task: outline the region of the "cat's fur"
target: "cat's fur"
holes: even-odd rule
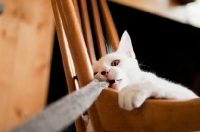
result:
[[[99,60],[93,64],[93,70],[95,74],[95,78],[105,81],[110,82],[110,87],[119,90],[119,97],[118,101],[120,107],[124,109],[129,110],[140,107],[147,98],[152,97],[156,98],[177,99],[189,99],[198,98],[198,96],[192,92],[192,91],[181,85],[177,84],[156,76],[155,74],[148,72],[142,71],[139,67],[135,54],[133,51],[131,40],[126,30],[123,34],[117,51],[107,55],[103,57]],[[118,65],[112,61],[117,60]],[[117,66],[111,66],[115,64]]]

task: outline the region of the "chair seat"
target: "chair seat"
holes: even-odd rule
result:
[[[146,100],[144,104],[139,108],[135,109],[131,111],[127,111],[119,108],[118,101],[118,92],[113,89],[108,88],[103,90],[101,94],[95,103],[98,113],[99,113],[100,121],[105,131],[120,132],[128,132],[126,131],[133,132],[131,131],[139,132],[143,132],[141,131],[147,132],[151,131],[158,132],[172,132],[191,131],[200,130],[200,114],[198,114],[200,110],[200,99],[186,100],[176,100],[154,99],[150,99]]]

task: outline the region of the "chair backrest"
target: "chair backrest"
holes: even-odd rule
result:
[[[83,86],[90,82],[93,78],[93,74],[91,64],[98,58],[106,54],[106,47],[104,37],[106,37],[108,43],[112,44],[113,50],[117,49],[119,40],[106,0],[88,0],[86,4],[86,0],[52,0],[52,4],[55,18],[57,32],[59,40],[60,46],[69,92],[76,90],[78,86]],[[200,114],[196,114],[200,111],[200,99],[185,101],[175,101],[153,100],[147,100],[141,108],[128,112],[119,108],[117,101],[118,94],[115,90],[107,88],[101,94],[97,100],[88,110],[95,132],[101,132],[116,131],[114,132],[133,131],[155,131],[159,132],[170,131],[183,131],[200,130]],[[77,132],[85,132],[85,126],[81,117],[75,121]],[[105,35],[103,35],[102,25],[100,19],[100,13],[105,30]],[[97,47],[97,54],[95,54],[94,46]],[[88,4],[90,8],[86,8]],[[90,13],[91,19],[88,17]],[[77,81],[76,76],[78,77],[78,81]],[[77,83],[73,82],[76,80]]]
[[[78,85],[83,86],[93,79],[93,74],[91,70],[91,65],[96,59],[96,55],[99,57],[106,55],[105,39],[103,34],[97,2],[96,0],[90,0],[88,1],[90,5],[91,9],[91,14],[93,19],[90,21],[88,11],[86,0],[79,0],[78,2],[75,0],[70,0],[66,1],[62,0],[52,0],[53,9],[55,17],[56,24],[56,28],[58,35],[62,57],[63,59],[64,68],[68,85],[69,92],[76,90],[74,83],[74,77],[78,75]],[[112,47],[117,50],[119,39],[116,30],[114,26],[112,18],[105,0],[101,0],[103,1],[99,1],[100,6],[104,23],[106,26],[106,32],[108,37],[108,41],[112,43]],[[94,104],[88,111],[89,114],[93,123],[94,129],[100,131],[101,127],[98,119],[98,115],[96,111],[96,107]],[[96,42],[98,51],[98,54],[95,54],[94,47],[93,37],[90,22],[93,22],[94,36],[96,38]],[[76,121],[76,127],[79,132],[84,129],[81,118]]]

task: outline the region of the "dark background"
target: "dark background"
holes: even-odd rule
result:
[[[139,63],[142,63],[141,68],[147,71],[153,72],[160,76],[172,81],[179,83],[188,87],[200,95],[200,34],[200,29],[184,24],[179,23],[174,21],[144,12],[131,8],[109,2],[108,2],[110,10],[112,14],[119,36],[121,36],[125,29],[127,30],[132,40],[134,50]],[[52,102],[56,101],[61,97],[67,94],[67,86],[65,78],[59,46],[58,40],[55,34],[55,40],[54,45],[49,87],[49,91],[47,105]],[[74,123],[70,127],[62,132],[74,132],[75,130]]]

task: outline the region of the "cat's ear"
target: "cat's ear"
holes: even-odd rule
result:
[[[125,30],[122,36],[120,41],[119,46],[116,52],[126,54],[128,57],[135,58],[135,53],[134,55],[132,44],[131,39],[127,31]]]

